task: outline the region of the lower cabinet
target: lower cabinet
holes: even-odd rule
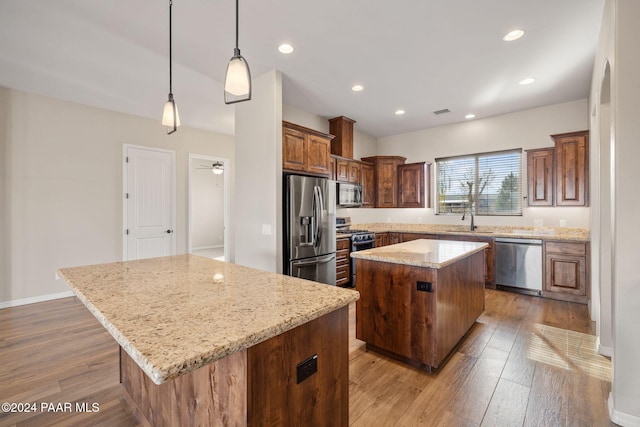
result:
[[[544,241],[544,283],[543,296],[550,298],[587,304],[589,298],[588,267],[589,269],[588,243],[583,242]]]
[[[380,247],[389,245],[389,233],[387,232],[383,232],[381,233],[375,233],[375,247]]]
[[[437,240],[438,236],[434,234],[412,233],[401,233],[401,241],[404,242],[421,239],[430,239]]]
[[[336,239],[336,247],[337,251],[336,258],[336,285],[342,287],[346,287],[350,286],[351,277],[350,266],[350,237],[341,237]]]

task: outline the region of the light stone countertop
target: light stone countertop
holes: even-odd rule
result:
[[[62,269],[57,271],[88,309],[132,358],[155,383],[159,384],[197,369],[216,360],[259,343],[345,306],[359,298],[357,291],[337,287],[236,265],[194,255],[175,256]]]
[[[471,232],[468,225],[425,224],[411,223],[366,223],[364,224],[352,224],[352,228],[364,229],[369,231],[378,233],[385,232],[401,232],[422,233],[481,236],[488,237],[537,238],[545,240],[558,240],[587,242],[591,239],[589,229],[583,228],[553,227],[495,226],[478,226],[476,230]]]
[[[488,247],[488,243],[442,240],[417,239],[412,241],[370,249],[350,253],[352,258],[423,267],[438,269],[449,265],[474,253],[479,252]]]

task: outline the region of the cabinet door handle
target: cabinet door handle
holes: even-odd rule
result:
[[[165,233],[169,234],[173,233],[173,230],[169,230],[171,229],[165,231],[167,232]]]

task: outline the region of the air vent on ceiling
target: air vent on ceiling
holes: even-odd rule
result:
[[[437,115],[445,114],[450,112],[450,110],[448,109],[443,109],[439,110],[432,112]]]

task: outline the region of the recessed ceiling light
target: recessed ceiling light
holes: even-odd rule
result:
[[[405,111],[400,109],[398,110],[396,110],[395,113],[397,115],[404,115],[405,113]]]
[[[533,83],[537,80],[535,78],[531,77],[523,79],[518,83],[521,85],[528,85]]]
[[[281,44],[278,48],[278,49],[281,53],[288,54],[292,53],[294,50],[293,46],[289,45],[291,44]]]
[[[476,117],[476,115],[474,114],[467,114],[465,117],[465,119],[472,119]]]
[[[354,85],[351,89],[353,90],[351,91],[357,92],[361,91],[365,88],[363,86],[358,84],[359,85]]]
[[[524,31],[519,29],[510,32],[504,35],[503,38],[504,41],[512,41],[516,40],[520,38],[524,35]]]

